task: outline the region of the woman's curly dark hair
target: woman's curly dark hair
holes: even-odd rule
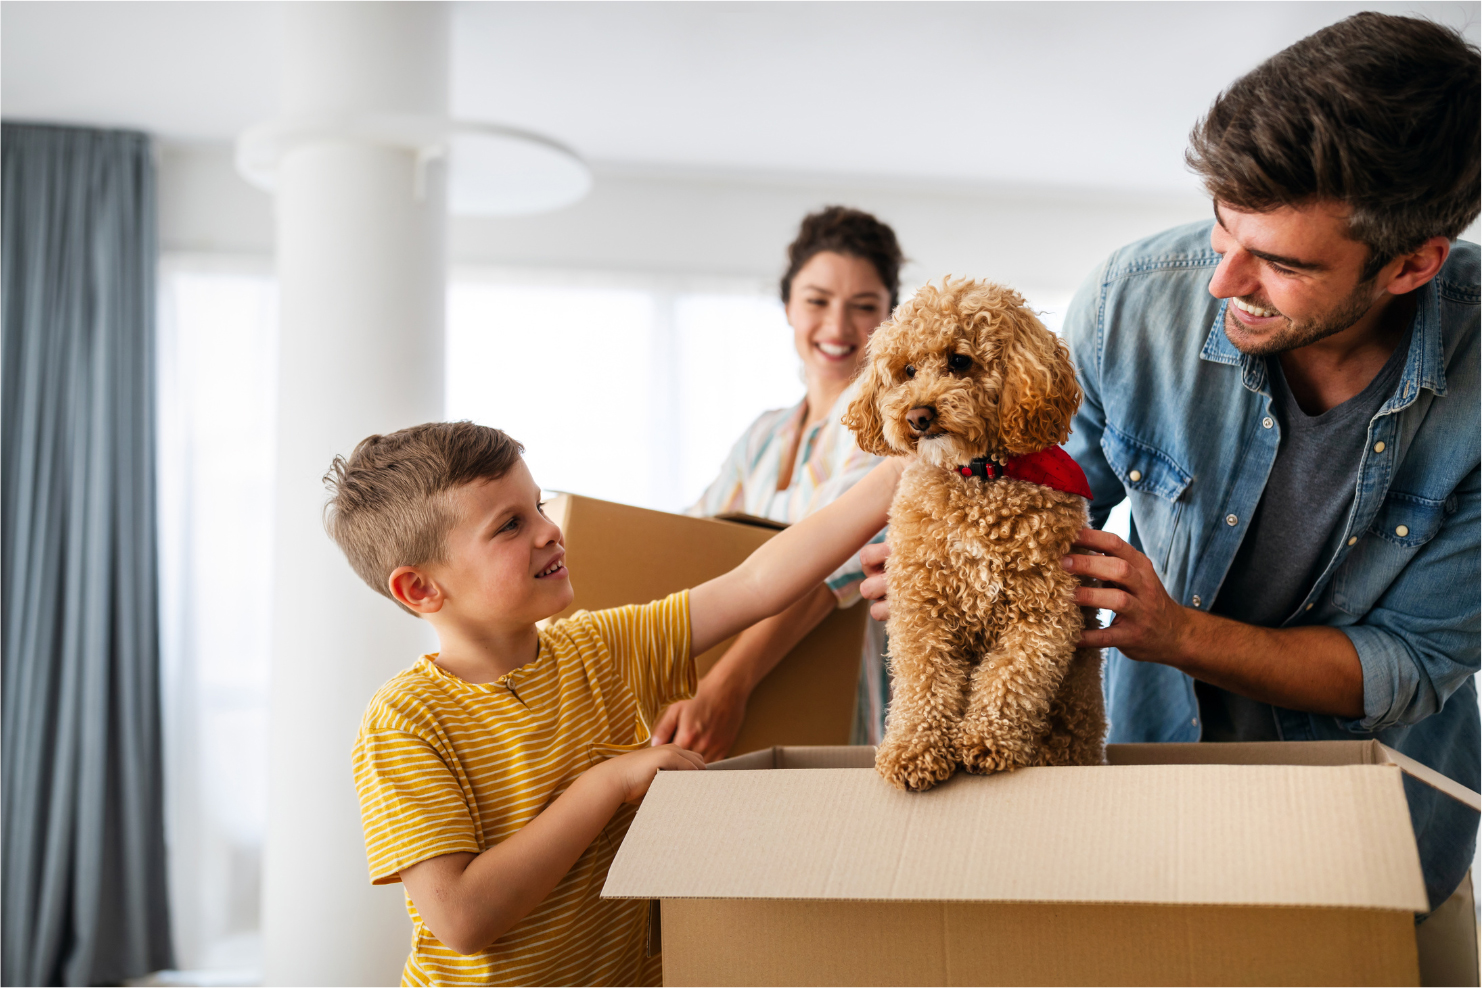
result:
[[[818,253],[828,251],[869,261],[875,268],[883,284],[890,293],[890,308],[894,308],[898,302],[899,276],[904,258],[893,229],[867,212],[843,206],[829,206],[804,218],[796,238],[788,248],[788,267],[780,282],[780,294],[784,305],[789,302],[793,279],[806,263]]]

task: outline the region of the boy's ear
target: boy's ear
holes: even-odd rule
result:
[[[391,596],[400,604],[419,615],[434,613],[441,609],[444,599],[440,587],[424,571],[412,566],[403,566],[393,570],[388,579],[388,588]]]

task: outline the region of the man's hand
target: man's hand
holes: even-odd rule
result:
[[[588,774],[601,773],[605,781],[615,786],[618,797],[622,802],[635,804],[641,801],[660,770],[693,770],[705,768],[705,761],[698,753],[684,749],[672,743],[625,753],[611,759],[592,769]]]
[[[870,615],[877,620],[883,622],[889,619],[889,603],[886,597],[888,588],[885,573],[885,563],[891,552],[889,541],[867,544],[860,552],[860,557],[866,577],[860,586],[860,594],[866,599],[871,601]]]
[[[734,743],[745,717],[747,696],[727,687],[720,677],[712,674],[701,679],[694,698],[673,703],[663,713],[653,731],[653,745],[660,746],[671,742],[680,748],[699,753],[707,763],[724,758]]]
[[[1189,611],[1169,597],[1148,558],[1116,535],[1088,528],[1082,530],[1074,545],[1094,550],[1101,555],[1073,554],[1064,557],[1061,564],[1074,575],[1102,580],[1106,587],[1081,587],[1075,597],[1080,605],[1115,611],[1116,619],[1106,628],[1085,631],[1080,644],[1091,648],[1116,647],[1131,659],[1177,665],[1185,654],[1189,628]]]
[[[1168,664],[1195,678],[1246,697],[1287,708],[1354,719],[1365,716],[1362,664],[1350,639],[1337,628],[1318,626],[1272,629],[1246,624],[1177,604],[1165,590],[1147,557],[1113,534],[1083,528],[1075,544],[1104,555],[1071,554],[1061,562],[1072,573],[1101,580],[1109,586],[1077,589],[1076,598],[1081,605],[1112,610],[1118,615],[1108,628],[1084,632],[1081,644],[1090,647],[1116,647],[1131,659]]]

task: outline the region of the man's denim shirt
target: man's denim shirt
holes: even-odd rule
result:
[[[1334,456],[1361,456],[1358,486],[1339,548],[1308,596],[1281,626],[1329,625],[1348,634],[1360,658],[1364,677],[1364,717],[1354,721],[1278,708],[1278,729],[1283,740],[1376,738],[1476,790],[1479,786],[1479,714],[1475,675],[1479,667],[1479,272],[1479,247],[1458,241],[1437,279],[1420,289],[1408,356],[1396,391],[1371,420],[1364,449],[1332,451]],[[1219,257],[1210,246],[1211,221],[1173,229],[1118,251],[1078,290],[1063,327],[1085,395],[1066,449],[1083,467],[1093,489],[1092,524],[1102,526],[1115,503],[1131,498],[1132,543],[1148,555],[1173,599],[1207,612],[1217,595],[1263,492],[1281,438],[1264,361],[1238,352],[1223,333],[1224,305],[1207,291]],[[1202,736],[1192,679],[1170,666],[1135,662],[1109,649],[1106,685],[1112,742],[1189,742]],[[1406,789],[1433,906],[1451,893],[1472,861],[1478,815],[1406,778]]]

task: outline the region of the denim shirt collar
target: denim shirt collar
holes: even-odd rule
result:
[[[1395,393],[1383,408],[1382,412],[1391,412],[1407,406],[1417,397],[1420,388],[1427,388],[1440,397],[1446,394],[1442,329],[1439,311],[1438,289],[1434,279],[1419,290],[1409,350],[1402,376]],[[1266,364],[1263,358],[1244,354],[1233,346],[1224,332],[1225,313],[1230,300],[1223,299],[1217,309],[1211,328],[1200,354],[1201,360],[1242,367],[1242,382],[1248,390],[1268,396]]]

